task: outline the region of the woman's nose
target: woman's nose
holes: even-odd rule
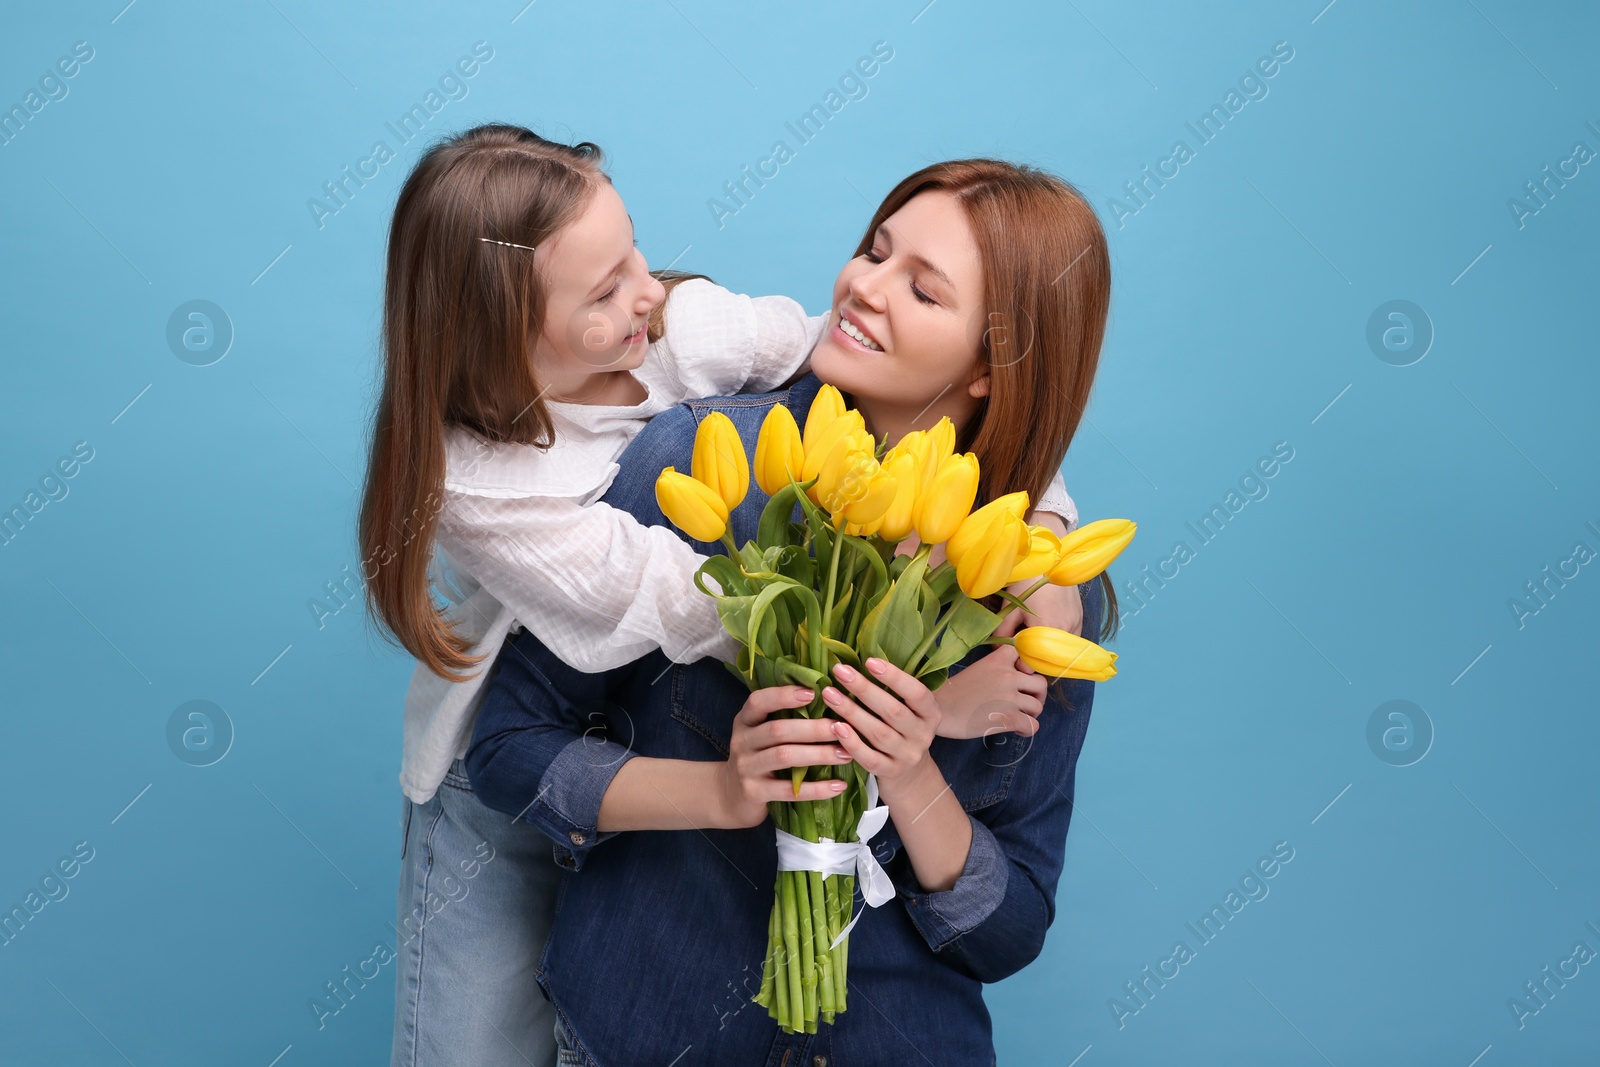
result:
[[[861,304],[880,312],[884,310],[884,295],[880,276],[875,268],[870,268],[855,275],[849,283],[848,290],[852,298]]]

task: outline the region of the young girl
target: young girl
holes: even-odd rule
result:
[[[788,297],[742,297],[698,279],[677,284],[670,300],[634,245],[632,223],[592,144],[559,145],[519,127],[492,125],[471,130],[429,149],[402,187],[390,233],[384,311],[384,375],[360,520],[363,571],[373,614],[418,661],[406,700],[402,778],[404,794],[394,1063],[538,1063],[551,1058],[552,1018],[532,975],[554,911],[555,876],[549,844],[537,831],[475,801],[461,767],[489,660],[521,624],[571,667],[590,672],[617,667],[658,649],[675,662],[734,657],[737,648],[691,577],[704,558],[665,527],[648,527],[598,501],[617,472],[615,460],[646,420],[688,398],[773,389],[799,373],[830,316],[809,317]],[[1010,728],[1027,729],[1043,703],[1015,670],[1004,676]],[[967,737],[993,725],[971,716],[946,727]],[[973,712],[997,695],[971,684],[965,706]],[[1063,489],[1040,503],[1075,518]],[[442,610],[432,595],[436,582],[449,604]]]

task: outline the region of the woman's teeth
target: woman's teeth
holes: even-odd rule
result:
[[[881,347],[869,338],[853,324],[841,315],[839,321],[839,327],[842,332],[867,348],[874,351],[882,351]]]

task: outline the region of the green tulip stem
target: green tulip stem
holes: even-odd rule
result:
[[[834,542],[831,557],[828,582],[822,617],[825,623],[832,618],[835,602],[839,562],[839,558],[844,547],[841,538],[836,538]],[[823,669],[820,660],[815,665],[817,669]]]
[[[931,649],[934,643],[944,631],[954,615],[956,602],[954,602],[945,610],[934,628],[912,654],[905,668],[908,674],[916,675],[922,662]]]
[[[1041,577],[1017,598],[1024,602],[1040,589],[1049,584],[1051,584],[1048,575]]]
[[[725,527],[720,538],[721,542],[726,546],[729,558],[738,561],[739,559],[739,553],[729,529]]]

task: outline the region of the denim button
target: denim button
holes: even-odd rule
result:
[[[826,1057],[821,1055],[817,1055],[813,1057],[813,1067],[826,1067],[827,1061]]]
[[[580,831],[572,831],[569,835],[570,840],[574,846],[582,846],[586,841],[586,835]]]

